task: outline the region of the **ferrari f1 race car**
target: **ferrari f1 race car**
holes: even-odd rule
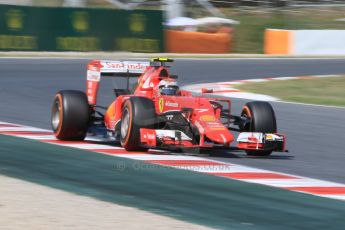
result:
[[[285,135],[277,134],[277,128],[275,114],[270,104],[266,102],[256,101],[245,104],[240,115],[236,116],[231,113],[231,100],[222,98],[212,98],[204,95],[212,91],[208,89],[202,89],[202,96],[193,96],[191,92],[182,90],[178,87],[176,75],[171,75],[167,63],[173,60],[165,58],[155,58],[148,62],[126,61],[112,61],[94,60],[89,63],[87,69],[87,86],[86,93],[73,90],[61,90],[56,95],[52,107],[51,123],[55,136],[61,140],[82,140],[87,136],[101,133],[112,140],[117,141],[128,151],[144,151],[150,148],[171,149],[202,148],[229,148],[235,137],[232,132],[239,132],[237,139],[237,148],[245,150],[248,155],[261,156],[269,155],[274,151],[285,151]],[[114,93],[113,100],[107,108],[97,105],[97,96],[101,79],[113,77],[113,80],[120,80],[124,81],[123,87],[113,89]]]

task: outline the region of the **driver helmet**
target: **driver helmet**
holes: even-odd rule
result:
[[[159,82],[158,88],[160,95],[178,95],[179,87],[177,81],[173,79],[164,79]]]

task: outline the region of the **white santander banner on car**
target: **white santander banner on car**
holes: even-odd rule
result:
[[[266,29],[265,34],[265,45],[264,43],[265,54],[277,54],[300,55],[345,55],[345,30],[288,30]]]
[[[127,61],[114,61],[102,60],[101,62],[101,66],[102,66],[100,70],[103,73],[143,73],[145,70],[150,64],[149,62],[145,62]]]

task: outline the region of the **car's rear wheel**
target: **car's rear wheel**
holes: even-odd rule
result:
[[[90,111],[88,101],[86,96],[84,92],[71,90],[66,90],[64,91],[59,91],[55,96],[51,111],[51,123],[53,131],[56,137],[61,140],[82,140],[85,138],[88,128],[90,117]]]
[[[241,116],[247,117],[251,118],[251,122],[242,127],[242,132],[253,132],[272,133],[276,133],[277,131],[276,119],[274,111],[272,107],[269,103],[265,102],[257,101],[253,101],[255,102],[250,102],[245,105],[242,110]],[[267,156],[271,154],[273,150],[246,150],[247,155],[254,156]]]
[[[149,149],[141,145],[140,138],[140,128],[154,128],[156,121],[156,116],[154,103],[150,99],[142,97],[132,97],[125,102],[122,110],[122,114],[120,130],[120,140],[121,144],[126,150],[131,151],[144,151]]]

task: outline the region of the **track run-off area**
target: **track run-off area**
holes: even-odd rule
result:
[[[125,158],[114,157],[120,150],[111,156],[87,152],[16,137],[0,136],[0,173],[6,175],[108,201],[141,208],[146,210],[212,227],[225,228],[229,227],[250,229],[285,228],[316,228],[325,227],[342,229],[344,226],[341,218],[345,213],[345,202],[251,183],[270,180],[272,186],[283,183],[292,177],[313,179],[323,182],[312,191],[303,190],[310,182],[301,180],[299,191],[330,195],[338,198],[345,194],[345,185],[344,168],[345,156],[343,146],[345,123],[344,108],[338,108],[271,102],[276,113],[279,132],[286,133],[289,153],[275,153],[268,157],[259,158],[247,157],[242,151],[208,152],[201,155],[178,154],[166,153],[160,159],[146,156],[145,162],[133,163],[143,159],[143,154],[126,154]],[[45,129],[50,129],[50,108],[55,93],[61,89],[85,89],[85,76],[87,60],[55,59],[4,59],[0,59],[1,71],[0,85],[1,107],[0,119],[3,133],[18,136],[15,124],[12,130],[6,122]],[[345,74],[345,59],[178,59],[173,65],[172,72],[179,75],[180,85],[274,77],[331,74]],[[195,160],[200,166],[207,162],[228,166],[228,175],[218,169],[219,178],[212,175],[164,167],[150,167],[151,163],[172,166],[182,166],[167,164],[166,156],[184,160],[183,167],[197,166]],[[117,86],[104,83],[100,97],[105,102],[115,97],[110,89]],[[233,99],[233,112],[238,114],[246,100]],[[327,194],[322,186],[331,189],[343,187],[332,194]],[[42,136],[25,133],[33,139],[46,139]],[[265,173],[265,178],[258,176],[258,172]]]

